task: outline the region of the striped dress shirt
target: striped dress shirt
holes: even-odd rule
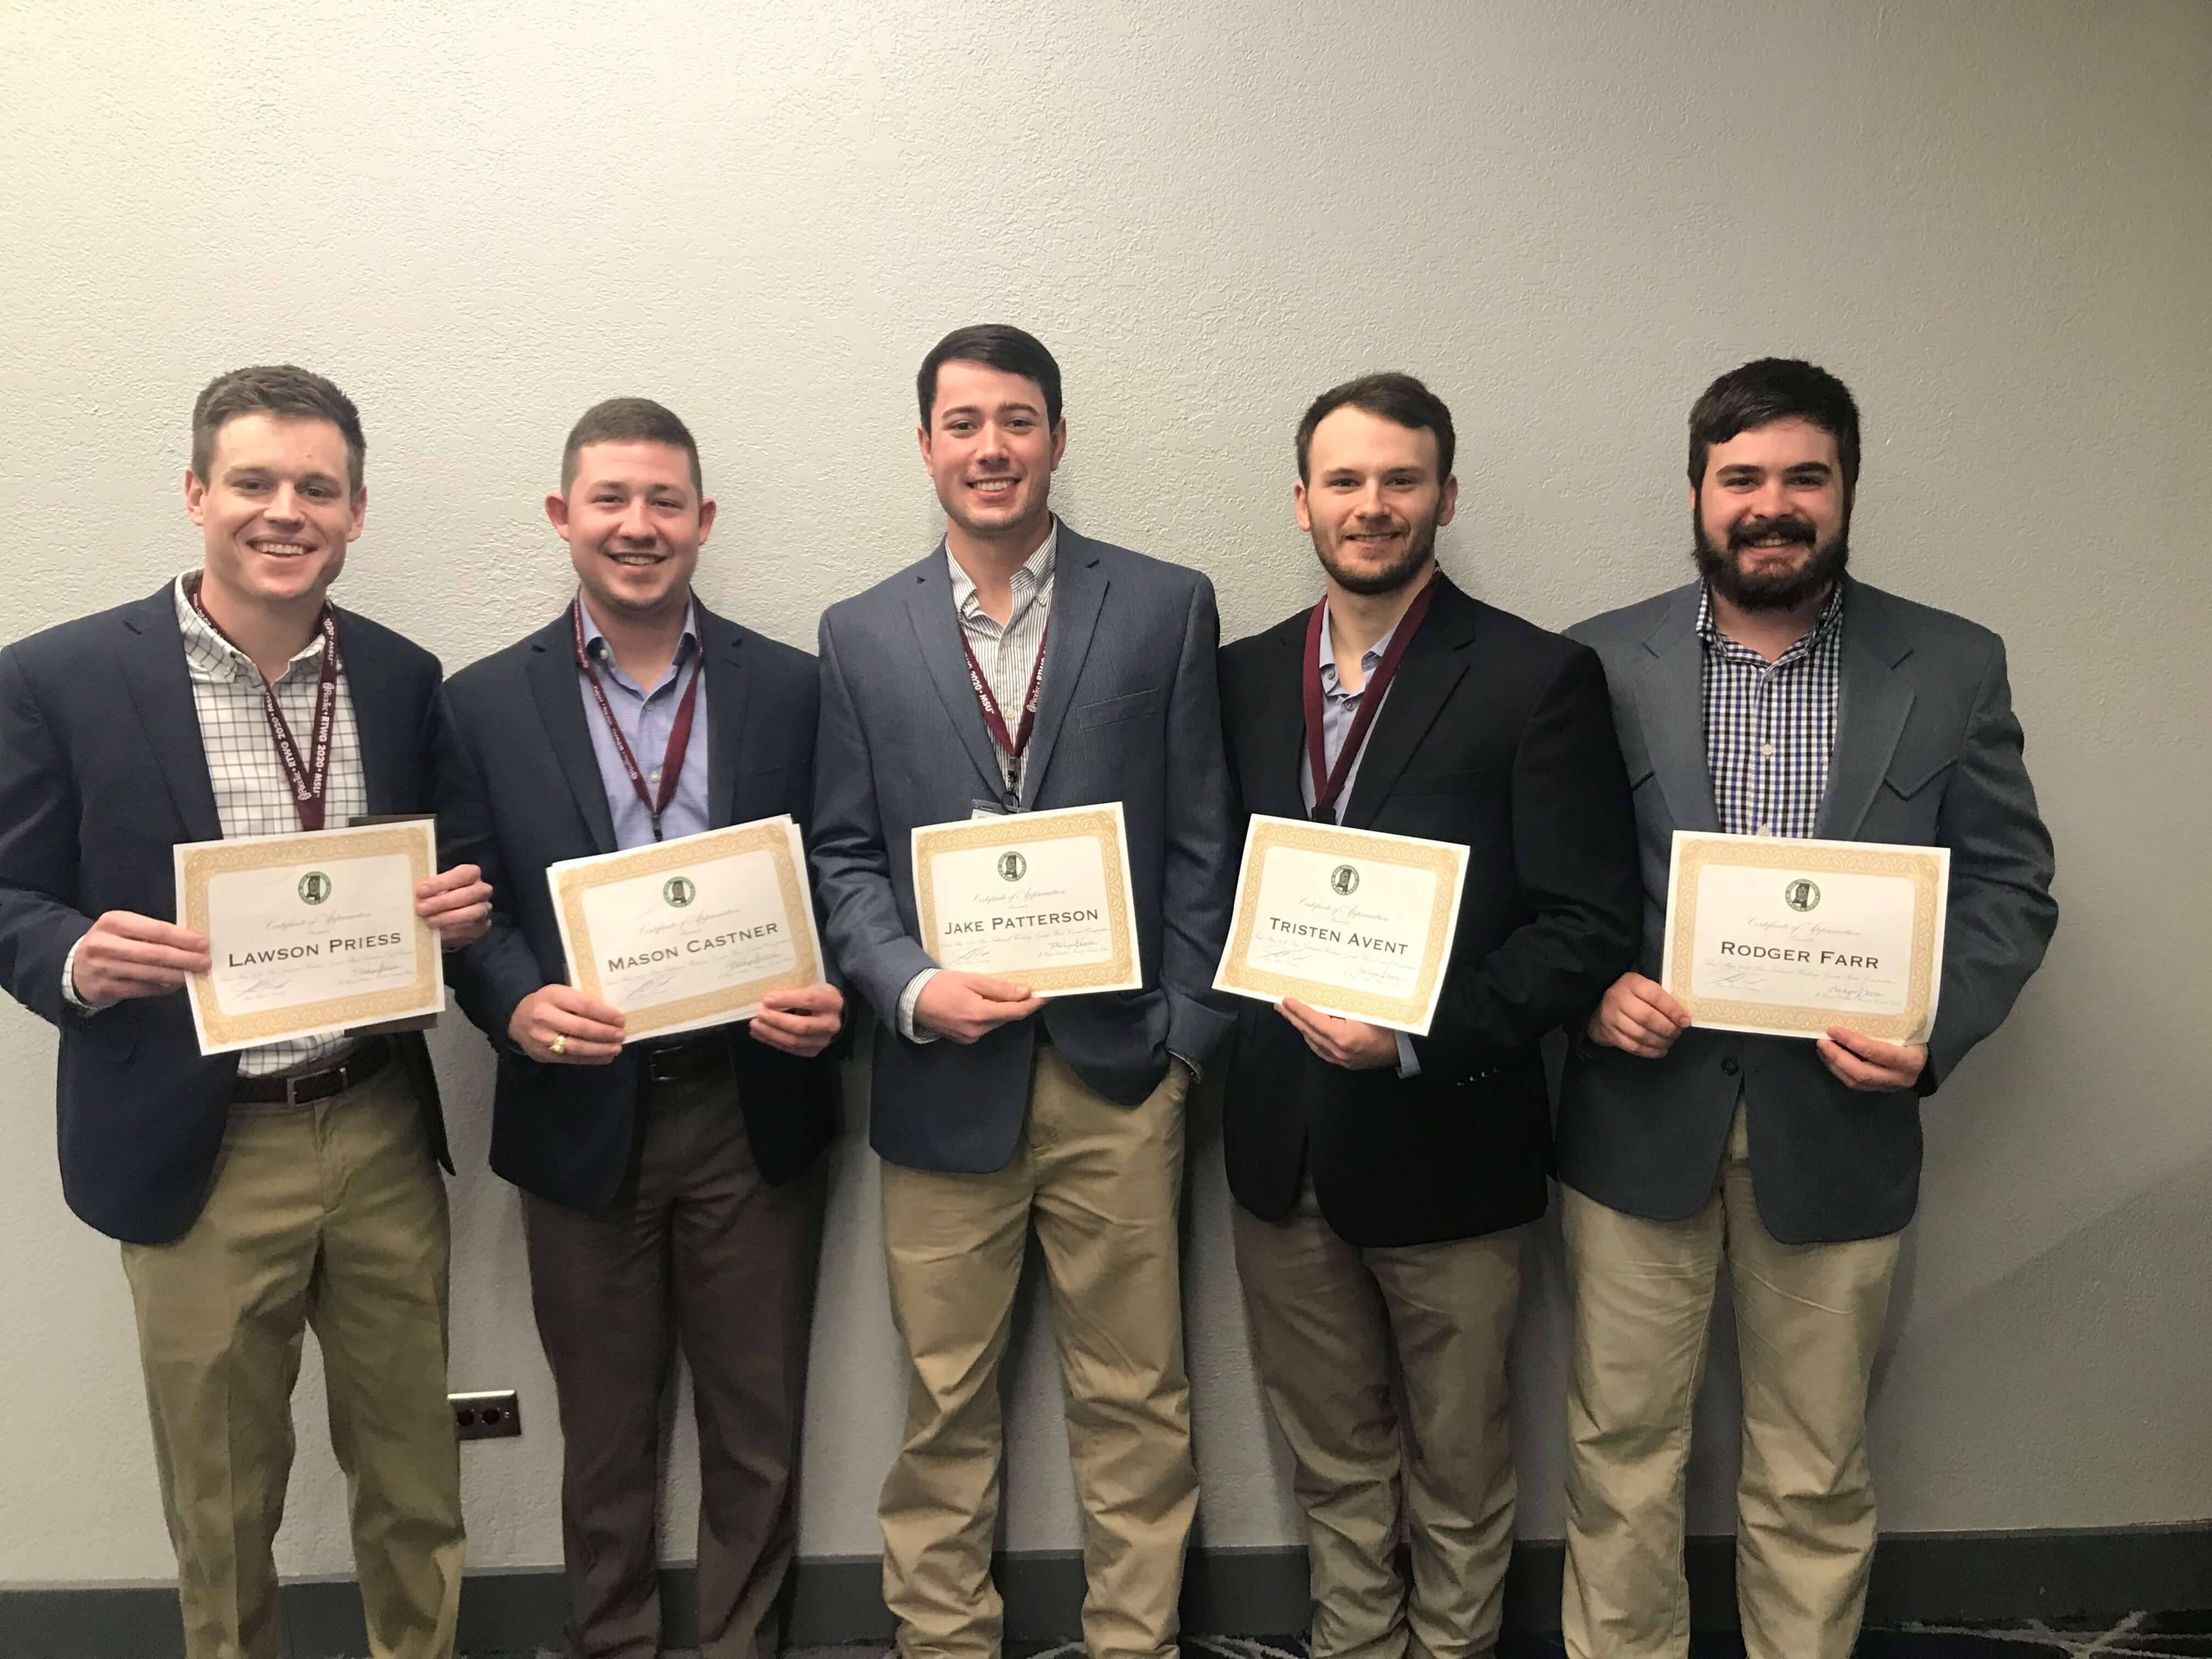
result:
[[[1720,634],[1708,591],[1701,591],[1696,629],[1703,651],[1702,696],[1706,752],[1718,823],[1725,833],[1803,838],[1814,836],[1825,793],[1838,718],[1844,590],[1839,582],[1814,628],[1770,663],[1757,652]]]

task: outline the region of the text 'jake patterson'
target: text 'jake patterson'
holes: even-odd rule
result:
[[[1017,915],[998,916],[966,921],[947,921],[941,930],[945,936],[975,934],[1037,927],[1098,922],[1102,914],[1096,907],[1075,910],[1046,912]]]

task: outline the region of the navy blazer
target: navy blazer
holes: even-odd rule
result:
[[[2051,841],[2038,813],[1999,636],[1968,621],[1845,578],[1838,724],[1815,834],[1819,838],[1948,847],[1951,864],[1943,971],[1926,1066],[1916,1091],[1854,1092],[1827,1072],[1811,1041],[1690,1028],[1656,1060],[1579,1038],[1570,1047],[1558,1124],[1559,1179],[1614,1210],[1665,1221],[1693,1215],[1711,1195],[1741,1093],[1747,1115],[1753,1190],[1762,1221],[1775,1238],[1793,1245],[1888,1236],[1907,1225],[1917,1206],[1922,1152],[1920,1104],[2003,1019],[2042,958],[2057,922]],[[1705,739],[1696,582],[1571,628],[1604,659],[1638,820],[1644,894],[1640,971],[1659,978],[1672,832],[1719,830]]]
[[[132,1243],[168,1243],[187,1231],[205,1202],[228,1120],[239,1054],[201,1056],[184,992],[127,1000],[87,1017],[64,1001],[60,978],[68,952],[100,913],[119,909],[174,921],[173,846],[222,837],[171,582],[146,599],[49,629],[0,651],[0,976],[17,1000],[58,1028],[58,1152],[65,1198],[80,1218],[106,1234]],[[372,813],[428,812],[441,712],[438,659],[388,629],[333,606]],[[395,1039],[439,1161],[451,1169],[434,1073],[419,1033]]]
[[[495,1172],[527,1191],[576,1209],[599,1210],[615,1197],[629,1166],[644,1079],[635,1047],[603,1066],[538,1063],[508,1037],[512,1012],[528,994],[568,976],[545,869],[555,862],[617,850],[577,674],[570,610],[541,629],[455,675],[447,684],[447,757],[441,768],[440,834],[455,862],[476,861],[495,889],[493,925],[485,937],[450,959],[447,972],[465,1012],[492,1041],[498,1060],[490,1161]],[[788,813],[805,830],[811,820],[817,685],[813,658],[709,612],[698,604],[709,706],[708,808],[712,828]],[[779,1185],[800,1175],[836,1134],[838,1093],[836,1049],[809,1060],[786,1054],[732,1029],[729,1037],[747,1133],[764,1178]]]
[[[1544,1212],[1551,1145],[1548,1097],[1538,1042],[1562,1022],[1577,1023],[1634,957],[1640,901],[1629,791],[1596,653],[1471,598],[1439,574],[1437,591],[1375,720],[1341,821],[1353,828],[1463,844],[1470,852],[1452,952],[1430,1034],[1412,1040],[1419,1074],[1401,1079],[1394,1066],[1354,1072],[1322,1062],[1273,1006],[1242,999],[1224,1106],[1224,1153],[1231,1190],[1243,1208],[1269,1221],[1288,1214],[1309,1170],[1323,1215],[1340,1237],[1360,1247],[1408,1246],[1468,1237],[1529,1222]],[[1224,726],[1242,812],[1305,817],[1299,773],[1307,766],[1303,702],[1309,609],[1223,650],[1220,673]]]

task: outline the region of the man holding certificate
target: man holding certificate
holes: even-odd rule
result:
[[[872,1139],[881,1157],[890,1295],[912,1363],[905,1443],[881,1495],[885,1592],[907,1659],[996,1659],[1003,1620],[990,1571],[1001,1447],[997,1373],[1032,1221],[1054,1291],[1076,1484],[1086,1515],[1085,1635],[1092,1659],[1171,1659],[1185,1543],[1196,1504],[1180,1310],[1178,1224],[1186,1090],[1230,1024],[1207,990],[1222,940],[1228,878],[1227,793],[1215,679],[1217,611],[1205,576],[1080,536],[1050,514],[1048,485],[1065,445],[1058,366],[1039,341],[1012,327],[957,330],[927,354],[918,378],[921,449],[946,517],[945,540],[917,563],[824,614],[815,861],[832,950],[876,1012]]]
[[[1563,1621],[1570,1654],[1683,1656],[1690,1640],[1681,1504],[1692,1407],[1717,1276],[1726,1259],[1739,1334],[1744,1418],[1735,1585],[1752,1659],[1843,1659],[1855,1644],[1877,1528],[1865,1446],[1867,1392],[1901,1238],[1916,1206],[1922,1148],[1919,1105],[2004,1018],[2055,929],[2051,849],[2024,765],[2000,639],[1972,623],[1868,586],[1846,574],[1847,537],[1861,455],[1857,408],[1840,380],[1802,361],[1766,359],[1720,376],[1690,414],[1689,495],[1698,580],[1571,629],[1604,657],[1636,802],[1644,887],[1643,959],[1608,989],[1568,1057],[1559,1128],[1564,1227],[1577,1314],[1570,1405],[1569,1538]]]
[[[1323,599],[1221,653],[1221,693],[1233,778],[1253,825],[1221,983],[1247,993],[1224,1109],[1237,1261],[1270,1410],[1297,1457],[1296,1489],[1307,1519],[1316,1659],[1381,1655],[1472,1659],[1496,1644],[1516,1497],[1506,1431],[1506,1347],[1517,1301],[1522,1232],[1546,1208],[1550,1115],[1538,1040],[1583,1012],[1632,957],[1638,906],[1629,795],[1595,653],[1468,597],[1437,568],[1434,542],[1456,506],[1452,418],[1443,402],[1411,376],[1382,373],[1341,385],[1315,400],[1297,432],[1296,514],[1323,568]],[[1386,1010],[1392,983],[1372,969],[1426,953],[1443,967],[1422,1018]],[[1465,860],[1456,906],[1447,885],[1395,883],[1441,843]],[[1395,1026],[1320,1012],[1307,998],[1372,1008]],[[1397,1563],[1401,1528],[1410,1544],[1411,1584]]]
[[[691,432],[661,404],[624,397],[595,405],[570,430],[548,518],[568,544],[579,591],[551,622],[449,682],[450,740],[440,781],[441,832],[491,872],[499,894],[489,933],[453,965],[459,1000],[499,1056],[490,1163],[521,1188],[535,1316],[557,1389],[563,1438],[562,1517],[572,1653],[648,1656],[661,1644],[656,1528],[663,1398],[678,1345],[691,1369],[702,1467],[698,1571],[700,1651],[712,1659],[749,1659],[776,1649],[775,1605],[794,1556],[793,1481],[824,1188],[819,1155],[835,1133],[840,992],[822,979],[793,824],[810,813],[817,684],[811,658],[707,611],[690,584],[714,519]],[[683,1017],[670,993],[691,988],[709,1006],[731,961],[805,966],[756,999],[749,1021]],[[580,859],[616,881],[576,887],[574,911],[557,906],[548,868]],[[630,934],[607,954],[571,963],[563,931]]]
[[[0,960],[10,994],[59,1029],[58,1143],[65,1196],[82,1219],[124,1243],[190,1659],[276,1659],[283,1642],[273,1553],[293,1452],[292,1389],[309,1323],[323,1352],[333,1449],[352,1486],[351,1524],[368,1633],[377,1659],[435,1659],[452,1653],[464,1551],[454,1423],[446,1398],[447,1212],[437,1164],[449,1165],[435,1082],[420,1033],[364,1037],[295,1011],[297,981],[321,977],[325,946],[365,959],[396,947],[398,975],[435,987],[436,943],[465,944],[484,928],[489,894],[471,866],[434,874],[421,825],[398,832],[416,854],[363,861],[337,854],[284,881],[285,915],[272,932],[249,906],[220,902],[183,927],[177,852],[234,854],[246,866],[278,836],[307,848],[356,816],[426,813],[440,714],[437,660],[398,635],[325,599],[365,522],[364,441],[356,406],[324,377],[286,366],[240,368],[211,381],[195,404],[185,504],[203,540],[203,564],[141,601],[47,630],[0,652]],[[183,988],[258,955],[251,985],[273,1041],[204,1048]]]

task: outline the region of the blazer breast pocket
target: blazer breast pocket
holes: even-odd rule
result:
[[[1078,730],[1086,730],[1155,714],[1162,705],[1164,691],[1157,687],[1077,706],[1073,712]]]
[[[1889,792],[1904,800],[1911,800],[1943,777],[1955,763],[1956,756],[1948,750],[1941,753],[1913,752],[1901,749],[1893,758],[1883,781]]]

